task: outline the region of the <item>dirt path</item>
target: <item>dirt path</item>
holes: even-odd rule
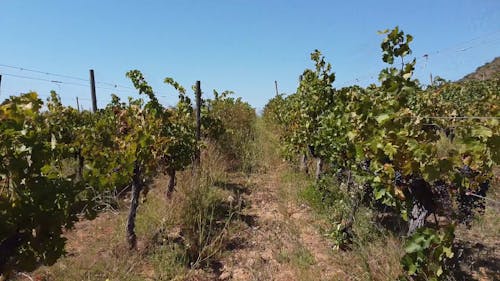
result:
[[[248,193],[243,196],[247,206],[243,213],[249,224],[248,228],[239,235],[243,244],[231,251],[222,261],[223,266],[219,280],[342,280],[345,275],[331,266],[332,245],[318,232],[317,223],[306,205],[299,205],[293,196],[288,196],[296,186],[283,181],[283,176],[286,171],[285,165],[281,164],[276,168],[262,174],[254,174],[247,178],[245,184],[251,186]]]

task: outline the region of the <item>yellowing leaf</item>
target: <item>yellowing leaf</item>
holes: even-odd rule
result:
[[[472,134],[475,136],[484,137],[488,137],[486,138],[492,137],[493,133],[491,129],[483,126],[479,126],[478,128],[472,129]]]
[[[353,131],[349,131],[347,134],[348,139],[352,141],[356,137],[356,133]]]
[[[51,149],[54,150],[56,146],[57,142],[56,138],[54,134],[51,134]]]
[[[379,124],[383,124],[384,123],[390,119],[390,115],[386,113],[380,115],[375,118],[376,120]]]

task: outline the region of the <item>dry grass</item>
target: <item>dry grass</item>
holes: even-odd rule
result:
[[[376,230],[369,210],[361,208],[356,217],[355,223],[353,227],[354,231],[357,235],[350,250],[347,251],[337,250],[332,247],[329,254],[331,263],[328,266],[337,270],[336,275],[328,279],[320,279],[323,280],[370,280],[377,281],[396,280],[402,271],[399,260],[403,253],[402,244],[401,240],[377,228]],[[286,194],[285,197],[296,202],[310,206],[308,209],[312,217],[310,223],[318,229],[322,234],[327,235],[335,226],[331,220],[335,206],[321,206],[322,202],[319,194],[315,194],[311,181],[304,180],[304,176],[293,171],[289,170],[282,176],[283,188],[282,194]]]
[[[343,277],[337,280],[371,280],[376,281],[397,280],[397,278],[402,271],[399,260],[402,254],[401,241],[395,237],[387,236],[349,251],[337,251],[335,255],[335,266],[339,268],[343,274]]]

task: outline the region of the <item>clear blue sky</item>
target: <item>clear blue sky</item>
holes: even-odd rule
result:
[[[0,0],[0,64],[16,66],[88,79],[88,69],[94,68],[97,82],[109,82],[130,87],[130,82],[125,77],[125,72],[131,69],[140,69],[165,104],[173,104],[176,99],[174,91],[162,83],[164,77],[171,76],[187,87],[201,79],[203,92],[211,95],[212,90],[232,90],[256,107],[261,109],[274,94],[274,80],[278,81],[280,92],[294,93],[298,77],[306,67],[310,67],[309,54],[315,49],[320,49],[332,64],[337,76],[336,87],[356,83],[365,85],[376,80],[376,75],[382,66],[379,46],[382,38],[376,31],[397,26],[415,37],[414,54],[418,60],[416,75],[424,84],[428,82],[430,73],[449,79],[457,79],[500,54],[500,0],[346,1],[244,0],[220,1],[84,0]],[[44,98],[52,88],[59,92],[65,104],[74,105],[76,95],[87,109],[89,105],[89,87],[24,79],[6,75],[11,74],[86,85],[88,82],[18,70],[0,66],[3,77],[0,98],[30,90],[38,91]],[[100,83],[98,90],[99,107],[107,103],[111,92],[116,92],[123,97],[134,95],[129,89],[108,90],[109,85]],[[429,55],[426,61],[423,57],[424,53]]]

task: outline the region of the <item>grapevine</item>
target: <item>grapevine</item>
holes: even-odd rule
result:
[[[353,179],[361,186],[368,185],[374,199],[396,210],[408,224],[408,236],[431,235],[422,229],[434,226],[439,231],[453,232],[453,226],[461,222],[469,224],[474,214],[480,214],[485,204],[480,198],[467,196],[472,192],[485,196],[492,174],[492,166],[499,163],[498,150],[499,144],[498,103],[499,80],[452,83],[445,82],[425,87],[412,77],[417,60],[407,58],[411,53],[410,44],[414,37],[396,28],[380,32],[386,36],[381,45],[383,59],[389,66],[381,71],[379,77],[380,85],[371,85],[365,88],[354,86],[337,89],[333,88],[333,78],[320,80],[322,66],[327,73],[330,69],[316,51],[311,55],[317,71],[306,70],[305,75],[316,79],[301,78],[297,92],[287,97],[278,96],[271,100],[264,110],[264,118],[278,127],[288,160],[302,153],[308,147],[327,162],[337,175],[349,175],[344,181],[348,182]],[[446,223],[429,225],[427,217],[433,214],[446,217]],[[449,248],[453,234],[448,234],[436,242]],[[423,274],[426,269],[411,268],[409,275]],[[442,275],[443,266],[432,270],[438,277]],[[429,256],[443,262],[442,256]]]

